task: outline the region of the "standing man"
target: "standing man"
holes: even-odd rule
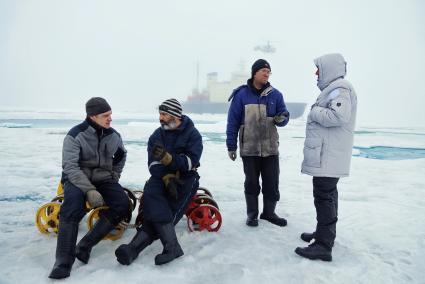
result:
[[[314,203],[317,215],[317,222],[316,231],[312,233],[303,233],[300,238],[308,243],[315,238],[315,243],[303,248],[297,247],[295,251],[300,256],[311,259],[320,259],[326,261],[332,261],[332,249],[336,235],[336,229],[338,205],[338,196],[337,185],[339,178],[349,176],[353,142],[353,135],[355,126],[357,103],[356,94],[351,84],[344,78],[346,74],[346,62],[341,54],[328,54],[313,60],[316,66],[317,84],[321,92],[309,114],[306,129],[306,138],[304,146],[304,159],[302,165],[302,173],[313,176],[313,189]]]
[[[232,101],[228,112],[227,127],[227,137],[226,142],[230,159],[234,161],[236,156],[238,133],[239,137],[240,155],[243,161],[245,180],[244,184],[247,213],[246,225],[254,227],[258,225],[258,197],[261,190],[263,194],[263,211],[260,218],[279,226],[287,226],[287,220],[275,215],[275,207],[280,198],[279,187],[279,138],[276,126],[283,127],[289,122],[289,113],[286,108],[282,94],[268,82],[271,71],[269,63],[263,59],[259,59],[252,64],[251,76],[246,85],[241,86],[234,90],[229,99]],[[261,174],[262,188],[258,181]]]
[[[126,152],[120,135],[110,126],[112,113],[111,108],[105,99],[98,97],[93,97],[86,104],[86,110],[87,116],[84,122],[72,128],[65,137],[63,145],[62,176],[62,182],[64,186],[64,200],[61,206],[59,215],[60,221],[58,231],[56,254],[56,262],[48,278],[59,279],[68,277],[76,257],[85,264],[89,261],[91,249],[112,230],[129,212],[129,200],[124,190],[118,182],[126,160]],[[95,225],[80,241],[76,248],[76,241],[78,233],[78,224],[86,213],[86,200],[92,208],[104,205],[109,207],[105,214],[101,215]]]
[[[145,186],[142,198],[143,206],[143,223],[129,244],[122,244],[115,252],[118,262],[124,265],[130,265],[138,256],[140,252],[154,241],[159,238],[163,245],[163,251],[155,257],[155,265],[165,264],[183,255],[183,250],[178,242],[174,226],[182,217],[189,203],[199,187],[199,176],[196,169],[200,166],[200,160],[203,148],[201,136],[190,118],[182,114],[182,107],[176,99],[168,99],[159,106],[159,118],[161,126],[150,137],[148,143],[148,165],[151,176]]]

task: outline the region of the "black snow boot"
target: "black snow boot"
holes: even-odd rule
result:
[[[155,258],[155,264],[160,265],[165,264],[183,255],[184,253],[181,247],[178,242],[173,223],[165,223],[167,224],[159,223],[154,223],[154,226],[164,247],[162,253],[157,255]]]
[[[98,243],[111,231],[116,227],[111,223],[109,219],[103,216],[101,216],[92,229],[81,239],[77,245],[76,250],[76,257],[82,262],[86,264],[88,263],[90,257],[91,249]]]
[[[282,227],[287,225],[287,220],[284,218],[282,218],[275,214],[275,209],[277,202],[278,201],[272,201],[265,199],[263,199],[263,211],[260,215],[260,219],[266,220],[274,224]]]
[[[133,238],[129,244],[123,244],[118,247],[115,252],[116,257],[118,262],[123,265],[129,265],[137,258],[141,251],[151,244],[153,243],[153,239],[148,233],[143,230],[138,230],[136,234]]]
[[[58,231],[57,243],[56,252],[56,260],[53,268],[48,278],[56,279],[60,279],[65,278],[70,276],[70,272],[73,264],[75,260],[75,249],[76,241],[78,233],[78,223],[72,222],[60,221]]]
[[[317,242],[313,242],[315,243],[311,244],[307,247],[297,247],[294,252],[303,257],[313,260],[319,259],[325,261],[332,261],[332,250]]]
[[[258,226],[258,196],[247,194],[245,194],[246,203],[247,209],[247,217],[246,224],[247,226],[256,227]]]
[[[311,233],[307,233],[305,232],[301,234],[300,237],[303,241],[308,242],[309,242],[313,239],[315,238],[315,232]]]

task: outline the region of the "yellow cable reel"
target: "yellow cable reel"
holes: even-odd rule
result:
[[[110,208],[106,206],[102,206],[96,208],[91,211],[87,219],[87,225],[89,230],[91,230],[97,221],[100,217],[100,212],[104,210],[108,210]],[[126,226],[121,222],[116,226],[114,230],[111,231],[108,235],[104,237],[104,239],[108,239],[114,241],[120,238],[123,234],[126,228]]]
[[[56,202],[49,202],[40,207],[37,211],[36,216],[36,225],[38,229],[40,232],[45,234],[49,233],[53,233],[57,234],[58,232],[59,218],[60,203]]]

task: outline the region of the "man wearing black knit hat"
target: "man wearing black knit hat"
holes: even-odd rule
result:
[[[235,89],[229,99],[231,103],[228,114],[227,128],[226,132],[227,136],[226,142],[229,156],[232,161],[236,160],[237,141],[239,136],[240,155],[243,162],[245,177],[244,188],[247,210],[247,216],[246,225],[254,227],[258,226],[258,197],[261,190],[263,194],[263,211],[260,218],[282,227],[287,225],[286,219],[279,217],[275,212],[276,205],[280,198],[279,187],[279,146],[278,135],[276,126],[281,127],[285,126],[289,120],[289,113],[286,108],[282,94],[268,82],[271,71],[270,63],[263,59],[259,59],[252,64],[251,77],[246,84]],[[261,174],[262,185],[260,187],[259,178]]]
[[[86,117],[85,121],[74,127],[68,133],[63,142],[62,181],[64,189],[64,200],[61,206],[59,216],[59,225],[56,252],[56,261],[49,278],[59,279],[68,277],[76,256],[82,263],[88,263],[92,248],[128,215],[130,206],[129,200],[124,190],[118,182],[126,160],[126,152],[120,135],[110,126],[112,119],[111,107],[105,99],[95,96],[86,102]],[[86,202],[93,208],[105,205],[109,208],[99,219],[91,230],[76,244],[79,223],[86,213]]]
[[[138,257],[139,253],[155,240],[159,238],[164,247],[162,253],[155,256],[155,265],[161,265],[167,263],[183,255],[183,250],[178,242],[174,226],[182,217],[189,203],[199,186],[199,176],[196,169],[200,166],[200,160],[203,148],[201,135],[195,127],[191,119],[187,116],[182,114],[182,107],[176,99],[168,99],[159,106],[159,118],[161,126],[150,137],[148,143],[148,166],[151,176],[145,186],[143,196],[143,223],[137,228],[137,232],[129,244],[121,245],[116,251],[117,261],[124,265],[129,265]]]

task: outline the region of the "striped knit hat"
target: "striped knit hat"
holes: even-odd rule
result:
[[[161,104],[159,107],[159,111],[167,113],[175,117],[180,118],[181,118],[182,114],[182,108],[180,102],[173,98],[171,99],[169,99],[161,103]]]

